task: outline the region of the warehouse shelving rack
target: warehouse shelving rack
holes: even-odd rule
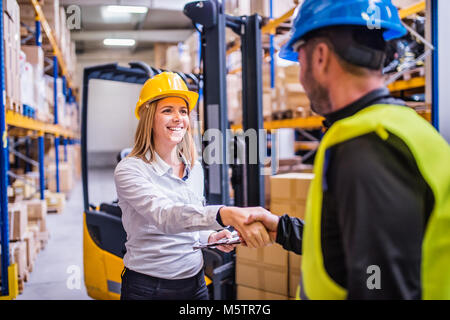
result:
[[[0,299],[14,299],[18,294],[18,283],[17,266],[9,262],[9,227],[7,190],[8,186],[9,151],[8,138],[8,126],[37,132],[38,136],[40,187],[40,199],[44,200],[45,181],[44,162],[44,135],[48,134],[54,136],[56,171],[56,191],[59,192],[59,147],[61,138],[64,146],[64,160],[67,161],[67,145],[79,143],[79,133],[69,130],[58,124],[57,82],[59,65],[62,76],[63,90],[66,100],[72,101],[76,100],[74,95],[75,89],[72,77],[69,73],[61,51],[55,39],[53,32],[48,23],[41,7],[37,0],[30,0],[35,10],[36,15],[35,30],[36,46],[42,46],[42,40],[41,27],[51,46],[54,54],[53,61],[54,95],[54,123],[50,124],[39,121],[9,110],[5,110],[6,100],[5,83],[4,50],[3,41],[0,41],[0,73],[2,94],[0,116],[0,133],[2,138],[0,160],[0,190],[1,212],[1,260],[2,272],[1,276],[2,282]],[[0,36],[3,40],[3,15],[0,15]],[[3,0],[0,5],[1,12],[3,12]],[[28,154],[22,159],[29,159]]]
[[[305,160],[314,153],[318,145],[318,139],[306,131],[312,130],[321,130],[324,118],[316,115],[305,117],[296,117],[279,120],[265,120],[263,123],[263,127],[268,131],[287,128],[295,129],[310,140],[302,141],[295,141],[295,152],[300,151],[308,151],[304,157]],[[279,27],[293,16],[296,9],[295,7],[290,9],[279,17],[274,19],[273,16],[273,0],[269,0],[269,19],[265,25],[261,27],[261,34],[269,34],[269,53],[265,54],[264,58],[270,57],[270,87],[273,91],[275,87],[275,54],[274,39],[277,32],[277,28]],[[240,48],[240,43],[236,42],[231,48],[227,50],[227,55],[232,53]],[[231,130],[242,130],[242,124],[231,124]],[[228,72],[229,74],[233,74],[241,72],[243,68],[237,68]],[[272,144],[270,141],[269,146],[272,150],[276,150],[275,148],[271,148]],[[274,151],[271,156],[275,156]]]
[[[298,129],[302,132],[309,130],[322,129],[324,117],[316,115],[306,117],[296,117],[288,119],[278,120],[264,121],[264,129],[269,131],[277,129],[288,128]],[[270,15],[268,23],[261,28],[261,33],[268,33],[270,36],[270,42],[269,53],[270,51],[271,88],[274,89],[274,80],[275,76],[274,67],[274,46],[273,41],[277,27],[291,18],[295,11],[293,7],[277,19],[273,19],[272,12],[272,4],[273,0],[270,0]],[[408,80],[398,80],[388,85],[388,89],[392,92],[398,92],[413,89],[425,88],[425,77],[424,76],[414,77]],[[426,6],[426,1],[422,0],[406,8],[399,10],[400,19],[404,19],[410,16],[424,11]],[[315,140],[311,141],[297,141],[295,151],[301,150],[312,151],[317,144]],[[229,54],[239,49],[239,42],[226,51]],[[230,129],[237,130],[242,129],[242,124],[233,124]],[[240,67],[228,73],[237,73],[241,71]]]
[[[313,116],[305,118],[296,118],[283,120],[267,121],[264,122],[264,128],[269,129],[290,128],[317,129],[322,127],[323,118],[319,116]],[[270,0],[270,10],[271,14],[269,22],[261,28],[261,32],[270,34],[270,50],[271,72],[271,88],[274,87],[274,54],[273,38],[276,33],[276,28],[286,21],[291,18],[296,8],[292,8],[277,19],[272,18],[272,0]],[[422,77],[415,77],[409,80],[398,80],[388,85],[388,89],[392,92],[420,88],[425,86],[425,78],[421,76]],[[401,19],[403,19],[411,15],[425,11],[426,1],[422,0],[409,7],[399,10],[399,15]],[[238,43],[227,50],[227,55],[239,49],[240,44]],[[242,125],[233,125],[231,129],[240,129]],[[230,73],[236,73],[241,71],[241,69],[230,70]]]

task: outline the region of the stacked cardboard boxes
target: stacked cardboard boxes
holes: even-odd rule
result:
[[[9,247],[9,256],[10,264],[17,264],[17,271],[19,283],[19,293],[23,292],[23,281],[28,278],[27,254],[27,249],[25,241],[18,241],[14,242],[10,242]],[[0,283],[1,281],[1,263],[0,265]],[[0,260],[1,258],[1,250],[0,252]]]
[[[67,19],[66,12],[64,7],[59,7],[59,26],[60,34],[58,43],[62,53],[64,61],[65,61],[67,66],[69,74],[73,79],[76,73],[75,71],[76,63],[75,42],[71,40],[70,29],[67,23]]]
[[[61,214],[63,211],[65,206],[66,200],[65,195],[64,193],[52,192],[49,190],[45,190],[44,194],[46,203],[47,205],[47,213],[52,214],[56,213],[57,214]]]
[[[47,227],[47,204],[46,200],[34,199],[23,201],[27,208],[28,218],[28,228],[35,234],[34,238],[37,245],[36,246],[39,250],[44,247],[47,242],[49,237],[49,233]]]
[[[288,299],[288,252],[284,250],[279,244],[274,244],[263,248],[253,249],[241,246],[237,247],[236,252],[236,271],[237,299],[241,300],[246,299],[261,299],[265,297],[269,299]]]
[[[298,285],[300,278],[300,271],[301,257],[291,252],[285,250],[277,244],[258,249],[251,249],[244,247],[238,247],[236,250],[236,269],[237,299],[261,300],[266,299],[290,299],[295,298]],[[310,183],[313,177],[312,173],[286,173],[268,177],[266,185],[271,192],[265,196],[270,196],[270,209],[272,213],[280,215],[287,214],[293,217],[304,218],[306,200]],[[299,158],[284,160],[283,166],[299,164]]]
[[[35,110],[33,117],[44,122],[48,122],[50,118],[50,112],[49,105],[46,99],[46,95],[45,88],[46,84],[44,76],[44,52],[41,47],[32,45],[23,45],[21,48],[23,55],[23,62],[21,58],[21,73],[20,73],[22,92],[22,103],[31,107]]]
[[[3,32],[4,37],[3,41],[4,45],[5,81],[6,98],[7,108],[21,113],[21,98],[20,79],[17,75],[19,74],[20,64],[19,60],[20,52],[20,10],[16,0],[7,0],[9,1],[4,1],[3,24],[4,31]]]
[[[313,114],[310,107],[310,102],[302,86],[299,81],[299,74],[300,70],[297,64],[284,67],[280,66],[275,66],[275,71],[274,88],[271,88],[271,76],[270,65],[267,61],[262,64],[263,88],[263,96],[262,103],[264,119],[268,120],[273,117],[275,120],[280,118],[279,114],[283,114],[282,118],[307,117]],[[234,72],[241,67],[240,50],[227,55],[227,66],[228,70],[233,70],[232,74],[227,74],[227,100],[229,111],[229,120],[235,123],[241,123],[242,105],[241,72]]]
[[[280,215],[287,214],[304,220],[304,216],[306,205],[306,201],[309,189],[309,186],[314,174],[310,173],[286,173],[284,174],[275,175],[270,177],[271,203],[270,208],[271,212]]]
[[[179,43],[178,45],[174,45],[167,48],[166,55],[166,69],[173,71],[179,71],[185,73],[191,73],[193,69],[192,62],[193,62],[190,55],[190,50],[188,46],[184,43]]]
[[[15,202],[31,198],[34,194],[36,191],[36,186],[34,179],[26,176],[22,174],[21,178],[15,180],[12,186],[13,191],[14,199]]]
[[[73,167],[68,163],[60,162],[58,167],[59,171],[59,191],[63,193],[68,193],[72,190],[73,184]],[[56,164],[52,164],[47,167],[47,173],[48,189],[53,192],[56,192]]]
[[[24,241],[19,241],[15,242],[10,242],[10,261],[12,265],[13,263],[17,264],[18,276],[19,280],[23,280],[28,277],[27,258],[27,251],[26,242]]]
[[[54,123],[54,93],[53,95],[54,89],[54,79],[53,77],[48,75],[44,75],[45,89],[45,95],[44,93],[46,103],[48,106],[48,110],[49,112],[41,117],[42,121],[44,121],[48,123]]]
[[[73,186],[74,180],[80,178],[81,174],[81,149],[80,145],[67,145],[65,150],[64,146],[60,145],[58,149],[59,167],[60,191],[66,193],[70,192]],[[45,163],[47,175],[47,179],[49,190],[54,192],[56,189],[55,183],[56,183],[55,177],[56,173],[55,156],[55,150],[53,146],[46,154],[45,159]]]
[[[49,123],[54,122],[53,107],[54,103],[53,86],[53,79],[44,78],[44,57],[46,56],[53,60],[54,51],[50,44],[46,42],[47,37],[43,37],[44,41],[42,48],[33,45],[27,46],[23,46],[23,50],[25,59],[21,68],[21,75],[23,90],[25,97],[24,104],[28,105],[34,109],[34,117],[38,120]],[[75,44],[70,38],[70,31],[67,26],[66,18],[64,8],[59,6],[59,0],[49,0],[41,3],[41,8],[59,47],[68,70],[69,75],[73,78],[75,74],[76,57],[75,54]],[[69,128],[71,127],[71,116],[65,116],[73,111],[66,112],[65,98],[62,92],[62,80],[58,78],[58,91],[57,95],[58,103],[58,115],[59,124]],[[29,26],[33,29],[35,24],[35,19],[36,15],[34,7],[28,0],[20,0],[21,22]],[[29,36],[25,31],[23,37]]]
[[[285,174],[275,175],[270,177],[270,191],[271,195],[270,206],[270,211],[275,214],[280,215],[288,214],[289,216],[299,218],[303,220],[305,216],[306,202],[311,181],[315,175],[311,173],[287,173]],[[288,291],[289,297],[294,298],[296,297],[296,293],[301,273],[301,256],[289,251],[288,256]]]
[[[302,85],[300,84],[299,79],[300,68],[298,64],[294,64],[286,67],[277,66],[276,77],[276,101],[275,105],[276,109],[272,111],[290,111],[293,117],[307,117],[311,115],[310,102]]]
[[[58,43],[60,42],[60,34],[61,36],[60,27],[60,15],[59,0],[47,0],[40,4],[40,5],[48,24],[53,31],[53,35]],[[19,0],[20,9],[21,13],[21,21],[30,27],[34,29],[36,15],[34,7],[30,0]]]
[[[34,263],[40,250],[45,247],[49,237],[46,221],[47,209],[45,200],[32,199],[8,204],[10,239],[10,257],[11,263],[16,263],[18,269],[19,287],[20,293],[23,289],[23,282],[28,280],[29,273],[33,271]]]
[[[26,207],[23,203],[19,202],[17,203],[12,203],[8,205],[9,226],[10,234],[10,241],[20,241],[24,239],[27,231],[28,220]]]

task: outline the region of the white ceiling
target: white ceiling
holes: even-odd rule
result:
[[[189,37],[194,30],[191,21],[182,12],[184,5],[193,0],[118,0],[114,1],[98,0],[60,0],[60,4],[65,7],[72,5],[76,5],[80,7],[81,15],[81,30],[73,30],[71,35],[72,39],[76,41],[77,47],[77,51],[83,51],[94,49],[98,49],[103,47],[102,42],[104,38],[131,38],[136,40],[135,50],[152,47],[154,42],[169,42],[174,43],[183,41]],[[115,16],[105,15],[105,9],[107,5],[145,6],[149,8],[147,14],[128,14]]]

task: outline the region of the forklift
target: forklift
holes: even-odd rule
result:
[[[88,295],[94,299],[111,300],[120,298],[123,257],[125,253],[126,234],[121,219],[122,212],[117,203],[113,178],[114,165],[130,151],[137,122],[132,112],[135,101],[131,94],[137,97],[140,89],[146,80],[163,71],[140,62],[131,62],[127,68],[114,63],[85,68],[83,76],[83,87],[81,125],[82,177],[84,207],[83,218],[83,244],[84,280]],[[205,180],[205,198],[208,205],[219,204],[241,206],[264,206],[264,178],[261,174],[262,164],[235,163],[229,165],[226,158],[230,149],[237,158],[236,150],[241,148],[248,159],[249,144],[235,136],[230,143],[226,132],[231,128],[227,118],[226,83],[226,55],[225,28],[229,27],[241,37],[243,93],[243,130],[252,129],[258,130],[263,128],[262,106],[262,66],[261,17],[257,15],[236,17],[224,14],[223,2],[216,0],[191,2],[185,5],[184,14],[189,17],[201,35],[201,58],[203,69],[201,74],[186,74],[177,72],[187,83],[189,90],[203,91],[203,125],[203,132],[209,129],[218,129],[222,134],[222,164],[215,164],[202,157]],[[210,248],[202,249],[205,263],[205,276],[211,300],[235,300],[235,252],[226,253]],[[109,165],[110,169],[106,174],[112,186],[96,186],[96,167]],[[114,93],[105,103],[101,91]],[[230,181],[234,190],[234,198],[230,199],[229,188]],[[104,135],[95,134],[99,128],[106,130]],[[262,144],[257,140],[258,155]],[[129,94],[131,101],[122,100]],[[231,166],[232,177],[228,175]],[[107,111],[109,116],[102,116]]]

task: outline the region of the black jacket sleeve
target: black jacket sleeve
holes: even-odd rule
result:
[[[283,215],[279,220],[277,231],[276,243],[280,244],[286,250],[291,251],[297,254],[302,255],[302,237],[304,224],[302,220],[298,218],[292,217],[287,216],[289,215]]]

